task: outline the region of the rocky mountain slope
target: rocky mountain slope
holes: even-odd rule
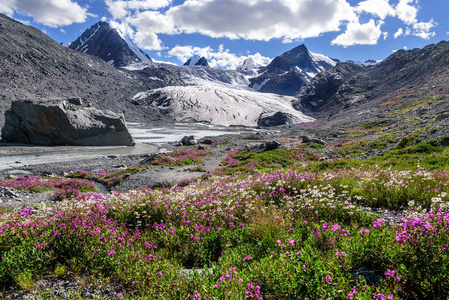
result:
[[[328,69],[336,65],[335,61],[323,55],[310,52],[305,45],[301,45],[273,59],[269,65],[259,69],[259,76],[250,79],[250,87],[261,92],[273,93],[292,96],[299,92],[311,79],[319,73]]]
[[[100,109],[109,109],[117,113],[124,113],[127,120],[140,119],[156,120],[160,117],[151,111],[143,111],[141,107],[137,107],[131,103],[132,96],[139,92],[168,85],[184,84],[180,78],[167,69],[153,68],[136,72],[130,72],[126,70],[118,70],[102,60],[90,55],[71,50],[62,46],[34,27],[24,25],[0,13],[0,127],[4,122],[4,113],[10,106],[12,100],[19,100],[41,98],[67,98],[80,97]]]
[[[70,44],[69,48],[81,52],[96,56],[116,67],[121,67],[138,62],[151,62],[150,57],[131,41],[127,36],[116,29],[111,28],[107,22],[100,21],[88,29],[76,40]]]
[[[329,118],[340,122],[351,117],[354,122],[368,122],[370,117],[392,115],[399,113],[409,116],[431,111],[435,116],[447,112],[448,104],[445,100],[449,98],[449,42],[443,41],[437,44],[428,45],[422,49],[404,50],[399,50],[377,65],[364,67],[348,63],[339,63],[336,67],[317,75],[306,88],[302,90],[298,96],[298,104],[297,108],[306,111],[319,118]],[[363,114],[363,118],[354,118],[355,113]]]

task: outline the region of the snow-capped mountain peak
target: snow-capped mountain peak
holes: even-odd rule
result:
[[[301,45],[292,49],[273,59],[270,64],[259,69],[260,76],[250,79],[251,82],[250,87],[262,92],[273,93],[292,96],[299,92],[309,81],[319,73],[335,66],[337,62],[326,56],[309,51],[305,45]]]
[[[186,62],[185,65],[195,65],[200,60],[200,56],[196,55],[195,55]]]
[[[187,60],[187,62],[183,65],[190,66],[204,66],[208,67],[209,65],[206,58],[205,57],[201,57],[198,55],[194,55],[194,56]]]
[[[110,27],[108,23],[101,21],[92,26],[83,33],[77,40],[70,44],[69,48],[92,55],[96,56],[116,67],[121,67],[138,62],[151,62],[151,58],[136,45],[124,34],[117,29]]]

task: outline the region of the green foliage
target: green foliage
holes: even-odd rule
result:
[[[408,140],[381,156],[363,160],[344,158],[318,161],[319,155],[297,149],[280,149],[259,153],[241,150],[229,151],[221,169],[169,189],[142,189],[102,196],[93,194],[75,196],[71,204],[59,203],[52,211],[26,208],[16,211],[0,208],[0,285],[6,287],[18,283],[24,289],[32,289],[36,278],[45,276],[64,278],[69,271],[96,280],[104,285],[115,282],[130,299],[257,299],[348,299],[353,292],[355,299],[372,299],[391,296],[397,299],[445,299],[449,294],[449,236],[448,173],[449,149],[443,146],[449,138],[442,138],[437,141],[418,143]],[[370,269],[373,278],[354,277],[356,270]],[[176,163],[200,154],[185,150]],[[105,174],[102,179],[112,180],[125,173]],[[78,172],[77,176],[92,178],[100,174]],[[133,167],[127,173],[143,171],[144,167]],[[400,212],[401,221],[395,215],[396,210]],[[384,214],[387,208],[388,222]],[[354,149],[357,155],[362,150]]]
[[[34,286],[36,281],[36,279],[34,275],[31,271],[25,271],[23,272],[18,274],[16,279],[17,283],[18,286],[23,290],[27,291],[31,290]]]
[[[54,271],[55,276],[59,279],[64,279],[66,276],[66,267],[64,265],[60,265],[56,267]]]

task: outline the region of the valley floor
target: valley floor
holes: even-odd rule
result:
[[[202,139],[194,146],[165,145],[158,154],[114,156],[90,160],[30,166],[1,172],[0,184],[0,254],[0,294],[5,299],[339,299],[446,299],[449,294],[448,250],[449,244],[448,174],[449,160],[448,137],[421,139],[417,136],[397,137],[390,135],[391,142],[382,141],[383,130],[369,129],[355,131],[344,127],[334,128],[315,123],[302,126],[281,127],[271,132],[249,132]]]

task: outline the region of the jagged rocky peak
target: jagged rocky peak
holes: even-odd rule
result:
[[[319,73],[335,66],[337,62],[327,56],[309,51],[305,45],[301,45],[292,49],[273,59],[270,64],[259,69],[260,76],[250,79],[251,82],[250,87],[261,92],[273,93],[285,95],[295,95],[314,77]]]
[[[96,56],[116,67],[121,67],[138,62],[151,62],[151,58],[136,45],[124,34],[117,29],[112,28],[107,22],[100,21],[89,28],[75,41],[70,44],[69,48],[92,55]]]
[[[306,73],[315,74],[315,75],[322,71],[324,71],[336,65],[335,61],[324,55],[314,53],[308,50],[306,46],[303,44],[296,47],[291,50],[284,53],[282,55],[275,58],[273,60],[266,68],[269,71],[274,71],[279,70],[286,71],[297,70],[298,68],[306,72]]]
[[[183,65],[190,66],[202,66],[209,67],[209,65],[206,58],[205,57],[201,57],[197,55],[196,55],[191,58],[187,60],[187,62]]]

